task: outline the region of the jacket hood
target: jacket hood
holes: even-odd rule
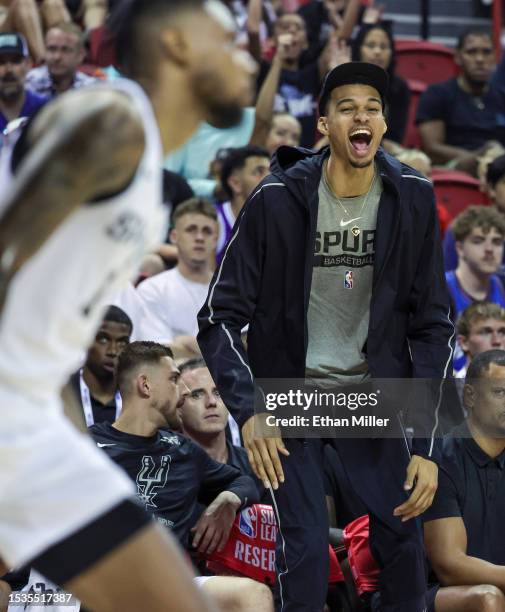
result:
[[[309,193],[317,192],[322,172],[323,164],[324,160],[328,157],[330,152],[329,146],[318,152],[300,147],[281,146],[276,152],[272,159],[270,168],[273,175],[283,182],[296,199],[307,205],[306,196]]]
[[[316,153],[309,149],[298,147],[281,146],[273,156],[270,168],[273,175],[283,182],[296,199],[306,206],[308,194],[317,193],[321,176],[324,161],[329,157],[330,151],[329,146]],[[382,178],[395,189],[399,193],[402,177],[402,171],[407,167],[379,147],[375,159]],[[408,168],[409,174],[423,176],[412,169]]]

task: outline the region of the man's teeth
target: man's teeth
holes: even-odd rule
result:
[[[360,129],[353,132],[352,132],[350,136],[353,137],[357,135],[360,135],[371,136],[371,134],[368,130]]]

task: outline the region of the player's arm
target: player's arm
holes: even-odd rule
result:
[[[444,122],[441,120],[431,120],[421,123],[418,127],[423,149],[429,156],[433,163],[444,164],[457,159],[457,167],[462,170],[471,171],[475,164],[476,154],[461,148],[446,144],[446,131]]]
[[[271,437],[262,437],[264,415],[254,413],[256,387],[248,361],[248,357],[241,338],[241,330],[251,321],[261,287],[265,244],[267,203],[263,200],[263,190],[260,186],[253,194],[242,209],[220,265],[211,281],[208,298],[198,315],[199,329],[197,340],[203,356],[224,402],[237,422],[242,426],[242,435],[250,464],[255,474],[267,487],[272,483],[273,488],[278,488],[278,481],[283,482],[284,476],[279,454],[289,455],[280,436],[270,428]]]
[[[28,150],[17,170],[4,206],[5,212],[0,221],[0,305],[14,275],[21,267],[41,246],[58,226],[81,204],[122,191],[133,178],[144,150],[144,134],[141,122],[129,98],[120,92],[109,90],[99,91],[82,89],[62,96],[43,109],[28,129],[27,138]]]
[[[431,564],[443,586],[451,586],[491,584],[505,592],[505,567],[493,564],[478,558],[467,555],[467,533],[462,517],[449,517],[426,522],[424,526],[424,539],[427,554]]]
[[[241,474],[239,470],[229,465],[216,462],[200,449],[195,450],[201,464],[202,476],[199,499],[206,503],[211,502],[191,531],[194,533],[193,544],[203,554],[210,554],[216,550],[222,550],[226,543],[237,511],[241,508],[259,501],[259,495],[254,482],[249,476]]]
[[[214,500],[218,495],[224,491],[232,492],[240,501],[240,507],[242,507],[259,502],[259,494],[255,483],[251,477],[242,473],[235,467],[217,462],[210,457],[201,449],[199,448],[194,450],[199,456],[199,460],[201,464],[201,485],[199,495],[199,500],[207,505]]]

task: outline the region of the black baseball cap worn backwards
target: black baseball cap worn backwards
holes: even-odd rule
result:
[[[337,87],[345,85],[358,84],[369,85],[377,90],[381,98],[383,107],[385,106],[385,98],[387,93],[389,80],[387,72],[378,66],[367,62],[348,62],[338,66],[329,72],[325,78],[320,95],[319,106],[319,111],[320,115],[325,115],[326,104],[330,97],[332,91]]]

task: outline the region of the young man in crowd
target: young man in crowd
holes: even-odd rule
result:
[[[81,405],[85,422],[88,427],[96,423],[107,422],[112,424],[120,415],[122,403],[121,396],[117,389],[116,370],[118,358],[122,351],[129,343],[133,328],[131,320],[126,313],[116,306],[110,306],[107,310],[101,325],[96,334],[95,338],[88,351],[84,366],[71,376],[70,383]]]
[[[265,144],[265,148],[271,157],[275,153],[280,146],[289,146],[294,147],[300,145],[301,135],[301,126],[300,121],[290,114],[286,112],[277,112],[273,114],[271,127],[268,133]]]
[[[328,522],[325,504],[319,439],[282,439],[278,431],[269,428],[266,440],[262,435],[265,414],[254,414],[257,378],[311,379],[324,386],[345,386],[375,378],[444,378],[451,365],[453,336],[432,185],[429,180],[378,150],[385,131],[384,104],[388,81],[386,72],[375,65],[356,62],[339,65],[327,75],[320,99],[319,131],[329,138],[330,147],[314,155],[305,150],[282,148],[274,159],[271,174],[260,184],[243,208],[225,254],[212,282],[207,300],[199,315],[199,345],[225,404],[242,427],[244,444],[254,471],[270,489],[278,511],[278,600],[284,611],[322,610],[327,588],[328,556]],[[437,482],[437,397],[432,410],[426,412],[423,435],[412,441],[412,456],[400,429],[389,439],[334,440],[350,482],[370,513],[372,547],[381,567],[382,612],[424,612],[425,604],[424,556],[419,525],[415,519],[431,505]],[[242,344],[240,332],[249,323],[247,354]]]
[[[231,149],[222,164],[221,173],[221,184],[224,191],[231,200],[217,205],[217,209],[219,225],[219,235],[216,258],[219,264],[223,256],[226,245],[231,235],[234,224],[245,202],[256,187],[269,173],[270,160],[268,152],[264,149],[253,146],[248,146],[240,148]]]
[[[83,63],[85,55],[84,40],[84,34],[78,26],[72,23],[63,23],[48,30],[45,41],[46,47],[45,64],[35,68],[29,71],[26,80],[26,85],[28,89],[39,95],[51,98],[70,89],[75,89],[95,83],[95,79],[78,70],[79,66]]]
[[[469,306],[462,312],[457,321],[457,340],[466,360],[462,368],[455,372],[456,378],[465,378],[468,367],[474,357],[483,352],[495,349],[505,350],[505,308],[498,304],[489,302],[475,302]]]
[[[30,117],[47,102],[47,98],[27,90],[25,83],[27,73],[30,66],[27,43],[23,36],[17,33],[0,33],[0,133],[4,130],[9,122],[21,117]]]
[[[458,257],[458,265],[456,270],[446,273],[447,285],[451,296],[453,319],[457,319],[464,309],[474,302],[487,300],[505,307],[505,291],[502,283],[496,273],[502,261],[505,235],[505,217],[495,209],[483,206],[470,206],[456,217],[451,227],[455,238]]]
[[[229,413],[203,359],[194,359],[180,365],[181,377],[189,392],[180,411],[184,434],[200,445],[212,459],[218,462],[227,464],[239,469],[241,473],[249,475],[255,478],[244,448],[233,445],[226,437],[226,429],[229,419]]]
[[[495,63],[495,53],[491,32],[472,29],[466,32],[459,38],[455,59],[461,71],[460,75],[445,82],[432,85],[422,95],[418,105],[416,121],[418,125],[423,148],[434,164],[450,164],[450,167],[476,174],[478,157],[484,149],[488,142],[496,140],[505,145],[505,107],[489,83]]]
[[[236,514],[240,509],[257,501],[258,494],[253,480],[235,468],[213,459],[198,445],[172,430],[172,426],[179,419],[178,408],[182,408],[188,391],[173,360],[170,349],[153,342],[133,342],[120,355],[117,372],[119,389],[123,399],[122,415],[112,424],[106,423],[94,425],[91,432],[96,444],[116,463],[122,468],[136,485],[138,499],[149,513],[153,514],[157,521],[171,530],[184,548],[195,547],[202,554],[209,554],[224,547]],[[195,580],[224,610],[231,609],[251,612],[271,610],[271,595],[267,587],[246,579],[215,577],[200,577]],[[198,501],[208,506],[194,527],[193,521]]]
[[[205,300],[213,273],[218,232],[217,214],[214,206],[206,200],[199,198],[193,198],[179,205],[174,212],[172,219],[173,228],[170,234],[171,241],[178,249],[177,266],[142,282],[137,289],[146,314],[141,324],[140,332],[142,339],[156,341],[170,344],[176,357],[193,357],[200,353],[196,342],[197,326],[197,314]]]
[[[212,0],[133,1],[119,4],[116,25],[119,58],[124,74],[139,80],[144,89],[130,80],[101,86],[67,92],[42,110],[19,138],[9,168],[11,172],[7,196],[0,198],[4,210],[0,222],[0,304],[2,308],[0,323],[0,406],[2,427],[0,473],[1,488],[12,493],[0,502],[0,555],[11,568],[28,562],[47,578],[73,592],[88,607],[105,611],[209,610],[209,605],[192,585],[189,571],[168,534],[158,528],[131,498],[135,491],[130,480],[62,417],[59,395],[63,384],[77,368],[103,317],[103,306],[135,273],[141,256],[162,238],[166,218],[161,201],[162,149],[167,152],[183,143],[203,118],[227,126],[238,120],[251,91],[251,63],[234,45],[234,22],[224,6]]]
[[[491,350],[479,354],[472,361],[468,369],[464,390],[464,402],[469,417],[445,439],[439,474],[439,485],[433,504],[423,517],[425,546],[429,560],[438,581],[429,592],[429,612],[505,612],[505,550],[503,543],[505,538],[503,517],[505,512],[505,422],[503,416],[505,389],[505,350]]]
[[[486,173],[486,189],[493,207],[501,214],[505,217],[505,155],[501,155],[497,157],[488,165]],[[451,227],[449,227],[444,237],[444,242],[443,246],[444,254],[444,263],[446,271],[455,270],[458,264],[458,257],[456,249],[454,234]],[[502,275],[503,259],[499,271],[501,277]]]

